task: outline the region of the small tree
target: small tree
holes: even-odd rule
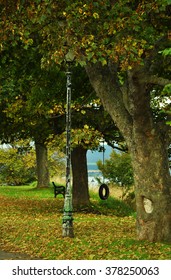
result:
[[[48,144],[48,163],[50,179],[51,179],[56,176],[60,177],[64,177],[65,175],[65,154],[62,152],[61,152],[59,148],[54,145],[54,147],[52,144]]]
[[[102,172],[103,176],[111,182],[115,183],[122,186],[129,186],[133,184],[133,170],[132,168],[130,155],[127,153],[117,153],[117,152],[113,150],[110,156],[110,158],[105,160],[104,165],[100,159],[97,163],[98,169]]]
[[[21,150],[16,147],[8,146],[8,147],[0,149],[0,183],[2,184],[17,185],[25,184],[35,180],[36,179],[35,164],[35,153],[33,150],[25,151]]]

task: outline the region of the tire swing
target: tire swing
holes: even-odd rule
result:
[[[109,189],[108,185],[104,183],[104,174],[103,177],[103,184],[100,185],[99,190],[99,196],[101,200],[105,200],[108,199],[109,195]],[[104,142],[103,140],[103,145],[102,149],[103,155],[103,168],[104,166],[104,156],[105,150],[104,146]]]
[[[103,183],[99,188],[99,196],[102,200],[106,200],[109,196],[109,187],[105,184]]]

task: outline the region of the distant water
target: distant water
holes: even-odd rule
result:
[[[98,177],[103,175],[101,173],[99,169],[98,171],[98,167],[96,163],[99,160],[103,161],[103,152],[93,151],[89,150],[87,153],[87,159],[88,173],[89,177]],[[105,144],[105,148],[104,159],[105,159],[109,158],[112,151],[112,148],[110,146],[106,145]]]
[[[88,176],[89,186],[90,186],[94,187],[99,186],[99,182],[95,179],[97,178],[100,179],[101,182],[103,182],[103,177],[101,171],[99,170],[97,164],[95,163],[99,160],[103,161],[103,154],[102,152],[94,151],[90,151],[90,149],[87,153],[87,160],[88,172]],[[112,148],[106,145],[105,146],[105,150],[104,159],[105,159],[109,158],[112,151]],[[106,180],[105,181],[106,183]]]
[[[88,181],[90,186],[96,186],[98,185],[98,181],[96,180],[97,176],[99,178],[103,177],[102,176],[100,169],[99,171],[97,165],[95,164],[88,164]]]

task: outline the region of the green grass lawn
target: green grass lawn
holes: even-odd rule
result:
[[[171,259],[171,246],[166,244],[144,242],[136,240],[135,214],[131,209],[122,202],[112,197],[105,201],[98,200],[97,194],[91,192],[91,203],[90,207],[79,212],[74,212],[74,238],[62,238],[62,231],[63,198],[60,196],[55,199],[53,196],[53,188],[38,190],[34,185],[28,186],[14,187],[0,186],[0,209],[1,213],[0,218],[0,249],[13,252],[18,252],[28,254],[31,258],[50,259],[93,259],[97,260],[120,259]]]

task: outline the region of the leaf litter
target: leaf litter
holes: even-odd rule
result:
[[[119,217],[112,215],[99,215],[92,213],[74,213],[74,238],[62,238],[62,219],[63,199],[54,200],[50,199],[11,198],[2,196],[1,199],[1,210],[0,225],[1,239],[0,246],[2,250],[27,254],[32,258],[49,259],[68,259],[72,260],[77,259],[94,259],[98,260],[103,259],[171,259],[171,246],[166,244],[156,243],[150,243],[146,241],[140,241],[136,239],[135,219],[133,216]]]

